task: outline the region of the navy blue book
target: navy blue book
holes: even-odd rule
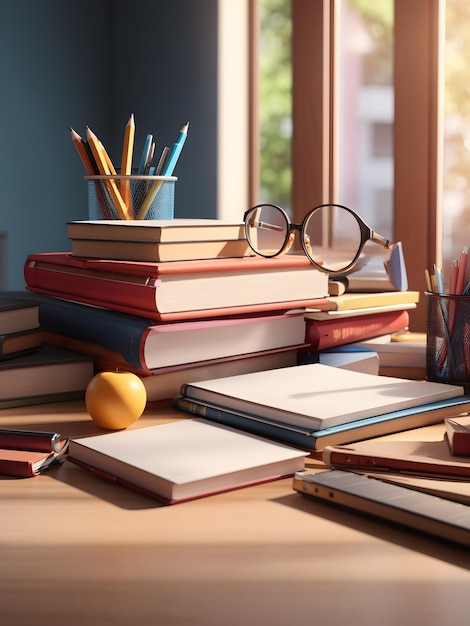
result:
[[[438,401],[408,409],[404,409],[318,430],[311,430],[291,425],[256,415],[234,410],[179,396],[173,399],[173,405],[176,409],[187,413],[298,447],[310,452],[321,451],[325,446],[349,443],[442,422],[445,417],[470,410],[470,398],[462,396]]]
[[[147,318],[43,295],[37,295],[40,301],[39,318],[45,342],[82,352],[101,362],[117,367],[129,366],[138,372],[151,373],[168,368],[225,359],[269,351],[278,351],[305,346],[305,324],[302,310],[288,312],[280,311],[227,316],[216,318],[169,322],[160,322]]]

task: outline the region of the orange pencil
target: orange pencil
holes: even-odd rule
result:
[[[112,175],[112,173],[107,160],[100,141],[87,125],[87,129],[86,127],[88,141],[99,170],[101,175]],[[114,179],[108,179],[105,183],[117,211],[120,218],[128,220],[132,218],[126,205],[121,195]]]
[[[84,165],[87,173],[90,175],[96,174],[95,168],[87,152],[84,141],[78,133],[74,129],[70,128],[71,138]]]

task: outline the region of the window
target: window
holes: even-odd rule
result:
[[[468,67],[468,59],[470,55],[470,31],[468,27],[470,16],[470,6],[467,0],[446,0],[446,41],[445,68],[444,149],[443,190],[443,268],[448,270],[453,259],[457,258],[463,248],[470,245],[470,96],[468,89],[470,78]]]
[[[290,6],[291,31],[284,25],[281,31],[289,34],[284,44],[291,52],[292,74],[291,127],[283,117],[283,125],[276,121],[279,135],[284,128],[288,142],[285,152],[292,156],[290,206],[293,217],[298,221],[312,205],[327,201],[341,201],[355,209],[376,229],[403,243],[410,287],[423,293],[425,289],[424,269],[442,261],[443,231],[441,217],[443,178],[443,113],[445,0],[283,0],[258,0],[263,3]],[[411,324],[412,330],[425,330],[425,306],[412,314]],[[470,145],[465,133],[466,119],[460,114],[460,150]],[[276,193],[272,195],[265,178],[262,190],[263,200],[276,200]],[[449,175],[455,153],[448,153],[445,172]],[[465,0],[447,0],[468,13]],[[272,167],[278,178],[287,166],[278,164]],[[468,19],[461,15],[454,21],[463,29]],[[263,168],[267,168],[268,154],[263,154]],[[452,242],[452,234],[446,234],[444,241]],[[462,88],[469,81],[462,79]]]

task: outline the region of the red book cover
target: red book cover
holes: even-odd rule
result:
[[[153,263],[87,259],[57,252],[30,254],[25,261],[24,276],[28,290],[48,295],[163,321],[189,319],[313,306],[319,301],[323,302],[328,292],[328,276],[315,269],[304,256],[284,255],[271,259],[256,257]]]
[[[445,438],[448,444],[451,454],[455,456],[465,456],[470,457],[470,415],[465,415],[452,418],[448,418],[444,419],[446,428]]]
[[[314,320],[306,317],[306,340],[310,350],[316,351],[384,335],[397,332],[406,328],[409,324],[409,314],[407,310],[392,311],[340,319],[324,320]]]
[[[25,450],[0,449],[0,474],[19,477],[30,477],[35,476],[48,467],[57,459],[58,455],[52,452],[45,452]]]

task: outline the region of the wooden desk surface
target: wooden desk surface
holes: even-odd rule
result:
[[[125,488],[113,486],[66,461],[63,466],[31,479],[0,478],[0,613],[4,626],[46,625],[54,620],[69,625],[202,626],[318,624],[364,626],[453,625],[469,623],[470,556],[464,549],[407,530],[308,500],[293,491],[291,478],[169,507],[165,507]],[[73,437],[100,433],[79,402],[0,411],[0,426],[56,430]],[[134,427],[141,427],[185,416],[164,405],[146,412]]]

